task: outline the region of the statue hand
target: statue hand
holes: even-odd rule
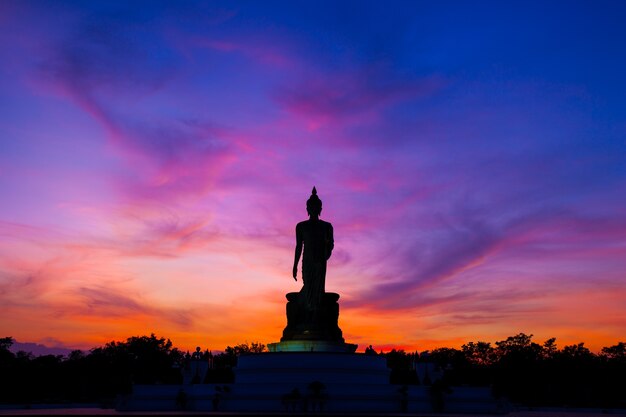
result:
[[[293,267],[293,271],[292,275],[295,281],[297,281],[297,266],[295,266]]]

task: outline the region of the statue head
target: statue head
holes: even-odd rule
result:
[[[320,215],[322,210],[322,202],[317,195],[316,187],[313,187],[312,194],[307,201],[307,211],[310,216],[316,216],[316,217]]]

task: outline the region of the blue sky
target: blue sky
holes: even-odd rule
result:
[[[0,329],[20,341],[84,347],[151,331],[172,338],[178,346],[219,348],[246,340],[275,341],[284,327],[284,293],[300,289],[290,278],[295,224],[305,218],[304,204],[315,184],[324,203],[323,218],[335,226],[336,249],[330,262],[327,290],[341,293],[341,325],[347,340],[362,345],[419,349],[458,345],[471,340],[495,341],[522,331],[563,343],[587,342],[594,350],[616,342],[625,333],[626,213],[626,103],[625,4],[617,1],[595,2],[48,2],[4,1],[0,9],[0,191],[7,199],[0,209],[0,301],[4,307]]]

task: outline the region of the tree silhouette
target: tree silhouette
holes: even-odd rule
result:
[[[132,390],[132,384],[179,383],[181,379],[180,373],[174,365],[182,363],[183,355],[177,348],[172,348],[172,342],[168,339],[160,338],[153,334],[149,336],[131,337],[124,342],[109,342],[103,347],[93,349],[87,358],[90,365],[99,368],[100,372],[107,378],[110,386],[115,386],[117,392],[128,393]]]
[[[487,342],[480,342],[470,342],[462,346],[462,351],[466,359],[472,364],[483,366],[489,366],[493,364],[497,358],[495,349]]]
[[[12,337],[2,337],[4,338],[0,338],[0,351],[8,351],[15,341],[14,340]]]
[[[239,344],[233,347],[229,346],[226,347],[225,352],[227,354],[237,357],[243,354],[255,353],[259,353],[263,352],[267,350],[265,345],[261,343],[257,342],[253,342],[249,344],[247,342],[245,343]]]
[[[243,354],[261,353],[267,351],[266,345],[258,342],[253,342],[249,344],[247,342],[232,346],[227,346],[222,354],[215,355],[213,358],[213,368],[208,370],[205,380],[206,383],[232,383],[234,380],[234,375],[233,368],[237,366],[238,357]]]
[[[13,363],[15,359],[15,355],[9,350],[13,344],[15,340],[11,337],[5,337],[0,339],[0,370],[4,370],[3,374]]]
[[[603,347],[601,351],[601,355],[605,358],[609,360],[626,361],[626,343],[622,342],[617,343],[619,344],[609,347]]]
[[[409,354],[402,350],[397,350],[393,349],[385,355],[387,362],[387,367],[391,369],[390,378],[390,382],[393,384],[417,384],[418,380],[416,372],[413,366],[416,354]]]
[[[553,337],[542,344],[534,343],[532,335],[520,333],[493,344],[484,341],[468,342],[459,349],[441,348],[420,355],[395,349],[385,354],[393,383],[404,385],[418,383],[414,363],[427,361],[445,372],[439,386],[479,385],[492,387],[496,395],[505,397],[516,403],[532,406],[552,406],[626,408],[626,342],[603,348],[599,354],[594,354],[582,343],[569,345],[559,349]],[[29,352],[10,352],[14,340],[10,337],[0,338],[0,403],[67,402],[96,402],[112,405],[116,395],[130,393],[134,384],[179,384],[183,381],[180,370],[185,358],[170,340],[152,335],[134,336],[120,342],[111,342],[87,352],[73,351],[66,358],[50,355],[35,357]],[[233,369],[240,355],[266,352],[265,344],[254,342],[227,346],[223,353],[215,355],[206,353],[197,359],[211,361],[212,367],[207,374],[206,382],[226,384],[234,381]]]

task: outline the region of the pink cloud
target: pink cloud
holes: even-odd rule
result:
[[[335,225],[337,248],[330,262],[329,286],[342,293],[344,330],[358,338],[357,329],[384,345],[390,339],[409,347],[419,340],[462,340],[447,335],[496,334],[514,327],[539,326],[551,319],[555,329],[576,329],[563,311],[580,307],[577,297],[593,286],[612,293],[624,272],[624,223],[621,148],[602,142],[606,149],[580,136],[597,130],[586,107],[564,112],[581,94],[546,92],[543,84],[459,79],[412,72],[392,60],[346,58],[339,65],[334,54],[322,49],[314,50],[286,26],[263,31],[240,31],[235,12],[173,14],[186,25],[172,24],[171,15],[139,20],[133,14],[118,21],[109,15],[70,13],[49,21],[50,13],[25,5],[38,18],[14,24],[1,36],[4,73],[28,77],[30,90],[22,94],[23,84],[11,85],[11,102],[25,106],[22,125],[1,126],[14,137],[0,179],[20,202],[9,201],[12,216],[25,221],[0,223],[0,298],[9,318],[25,317],[30,334],[44,334],[62,314],[67,338],[88,331],[86,338],[123,337],[151,326],[172,332],[191,345],[207,335],[222,346],[246,334],[275,338],[284,323],[282,292],[299,288],[289,277],[295,223],[306,218],[304,204],[314,184],[325,202],[323,217]],[[600,297],[588,306],[598,312],[585,328],[598,323],[606,331],[624,328],[602,316],[622,312],[614,300]],[[105,138],[103,152],[79,153],[72,145],[81,142],[98,149]],[[78,139],[62,148],[59,138],[70,135]],[[358,320],[360,314],[376,322],[371,325]]]
[[[362,69],[330,74],[308,74],[298,85],[281,88],[275,95],[276,102],[292,114],[304,120],[310,130],[314,130],[330,125],[336,127],[346,123],[371,124],[379,120],[384,109],[402,102],[428,98],[441,89],[445,83],[440,77],[425,77],[421,79],[405,79],[389,71],[383,64]]]

